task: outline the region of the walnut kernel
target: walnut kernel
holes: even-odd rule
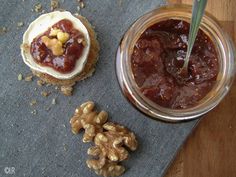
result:
[[[17,22],[17,26],[20,27],[22,27],[24,24],[24,22]]]
[[[42,91],[41,94],[43,97],[48,97],[50,94],[50,92]]]
[[[34,98],[30,103],[30,106],[33,106],[37,104],[37,102]]]
[[[60,89],[62,93],[66,96],[71,96],[73,91],[73,85],[69,85],[67,86],[61,86],[61,89]]]
[[[94,110],[94,106],[95,106],[93,102],[90,101],[83,104],[75,110],[74,116],[71,118],[70,123],[72,128],[72,132],[75,134],[80,133],[78,132],[82,129],[86,130],[85,131],[83,138],[83,142],[88,142],[92,141],[97,134],[98,133],[103,131],[102,125],[107,121],[108,115],[105,111],[102,111],[99,113],[95,111]]]
[[[68,41],[69,37],[69,34],[65,32],[64,32],[61,30],[56,28],[52,28],[50,31],[50,32],[49,36],[53,37],[57,37],[58,40],[63,44]]]
[[[94,139],[95,144],[96,145],[89,148],[87,153],[95,158],[87,160],[87,164],[89,168],[93,169],[96,173],[105,177],[110,176],[120,176],[123,172],[124,174],[125,169],[123,166],[119,165],[119,161],[120,162],[127,159],[128,157],[128,151],[122,146],[125,146],[129,148],[129,149],[133,151],[137,149],[137,141],[133,132],[131,132],[126,128],[120,125],[110,122],[108,122],[103,125],[104,131],[97,134]]]
[[[43,80],[38,80],[37,83],[38,86],[42,87],[45,83]]]
[[[118,164],[117,162],[107,161],[104,166],[101,167],[103,168],[96,169],[95,172],[98,176],[99,175],[106,177],[116,177],[122,175],[125,171],[125,170],[124,166]],[[86,162],[88,167],[90,168],[91,167],[90,164],[90,160],[87,160]]]
[[[51,11],[52,11],[59,7],[59,1],[57,0],[51,0],[50,7]]]
[[[22,73],[18,74],[18,80],[21,81],[23,79],[23,75],[21,74]]]
[[[68,41],[69,38],[69,34],[67,33],[62,32],[58,32],[57,35],[57,39],[64,44],[64,43]]]
[[[101,162],[100,158],[103,157],[107,158],[111,161],[122,161],[128,158],[128,152],[123,146],[129,147],[128,148],[133,151],[136,150],[137,146],[137,141],[133,132],[131,132],[126,128],[120,125],[112,123],[113,122],[108,122],[103,125],[103,128],[108,131],[98,133],[95,137],[94,139],[95,147],[91,147],[94,149],[98,149],[96,151],[101,153],[99,153],[95,155],[92,153],[89,154],[98,158],[96,161]],[[91,152],[91,151],[92,150],[88,151]]]
[[[55,38],[51,39],[50,38],[46,36],[42,36],[42,41],[46,46],[48,48],[52,51],[53,55],[58,56],[62,55],[64,52],[64,50],[62,46],[62,42]]]
[[[51,28],[49,35],[51,37],[56,37],[58,32],[61,32],[61,30],[57,28]]]
[[[26,76],[24,80],[27,82],[31,82],[33,78],[33,75],[29,75],[27,76]]]
[[[36,4],[34,7],[34,11],[37,12],[41,12],[42,10],[42,4],[40,3]]]
[[[72,132],[76,134],[82,129],[86,129],[83,138],[83,142],[88,142],[94,140],[95,146],[93,146],[88,149],[87,154],[93,157],[93,158],[86,161],[88,167],[94,170],[96,174],[101,175],[105,177],[115,177],[119,176],[123,174],[125,170],[124,166],[120,165],[119,163],[124,160],[128,159],[128,153],[127,148],[133,151],[137,149],[138,144],[134,133],[129,130],[123,126],[111,122],[107,122],[108,115],[104,110],[99,113],[94,110],[95,105],[92,101],[88,101],[76,109],[73,117],[71,118],[70,123],[72,128]]]

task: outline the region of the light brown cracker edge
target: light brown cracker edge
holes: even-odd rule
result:
[[[47,74],[32,70],[33,74],[35,75],[47,83],[55,85],[67,86],[71,86],[75,84],[77,82],[85,79],[91,76],[95,70],[95,66],[98,59],[100,47],[98,42],[96,34],[92,26],[85,17],[78,15],[79,16],[75,16],[80,19],[87,29],[89,33],[91,42],[91,45],[89,53],[87,62],[82,72],[78,75],[71,79],[65,80],[58,79]]]

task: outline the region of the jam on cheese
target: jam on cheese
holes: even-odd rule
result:
[[[77,60],[79,60],[83,52],[84,47],[85,47],[83,34],[78,30],[74,28],[72,22],[66,19],[63,19],[55,24],[49,29],[41,35],[35,38],[32,42],[30,47],[30,51],[32,56],[37,63],[43,66],[47,66],[52,68],[61,73],[68,73],[72,71],[75,67]],[[56,31],[59,32],[54,35],[52,33]]]

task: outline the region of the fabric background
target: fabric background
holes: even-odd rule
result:
[[[66,97],[59,93],[52,87],[45,87],[39,88],[36,83],[36,77],[32,82],[18,81],[17,77],[20,72],[24,76],[30,72],[29,68],[23,63],[20,53],[20,45],[22,41],[22,36],[29,23],[39,16],[39,14],[31,11],[35,4],[40,2],[35,0],[0,0],[0,26],[6,26],[8,30],[7,34],[0,35],[0,142],[0,177],[10,176],[4,172],[5,167],[15,167],[15,173],[11,176],[22,177],[96,177],[96,174],[88,169],[85,162],[88,157],[86,153],[91,144],[86,144],[82,143],[82,134],[76,136],[71,133],[69,121],[76,107],[87,100],[92,100],[96,102],[99,109],[104,109],[108,111],[111,120],[124,125],[134,131],[137,136],[139,143],[139,147],[137,151],[131,153],[129,159],[124,163],[127,169],[123,177],[157,177],[162,176],[176,152],[198,121],[193,121],[184,123],[170,124],[150,119],[145,116],[132,107],[122,95],[117,82],[115,72],[115,54],[120,40],[123,34],[136,19],[145,13],[165,3],[164,1],[158,0],[125,0],[121,1],[117,0],[89,0],[85,1],[86,7],[80,11],[95,27],[101,47],[100,58],[94,76],[76,85],[75,91],[73,97]],[[74,1],[70,0],[65,0],[60,7],[74,13],[78,4]],[[44,9],[49,13],[50,5],[50,0],[41,0]],[[52,92],[50,96],[46,98],[42,97],[40,93],[45,90]],[[37,104],[33,107],[29,104],[32,99],[37,99]],[[17,22],[24,21],[24,27],[17,27]],[[51,102],[56,96],[57,104],[52,106]],[[37,115],[30,114],[33,109],[37,109]],[[50,111],[45,110],[51,106]]]

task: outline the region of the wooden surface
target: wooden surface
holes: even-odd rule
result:
[[[236,177],[236,81],[234,84],[230,92],[218,107],[209,113],[202,119],[197,127],[187,140],[185,143],[167,172],[166,177]],[[225,29],[234,39],[236,42],[236,0],[208,0],[207,10],[221,21]],[[192,0],[170,0],[170,3],[183,3],[188,4],[192,3]]]

